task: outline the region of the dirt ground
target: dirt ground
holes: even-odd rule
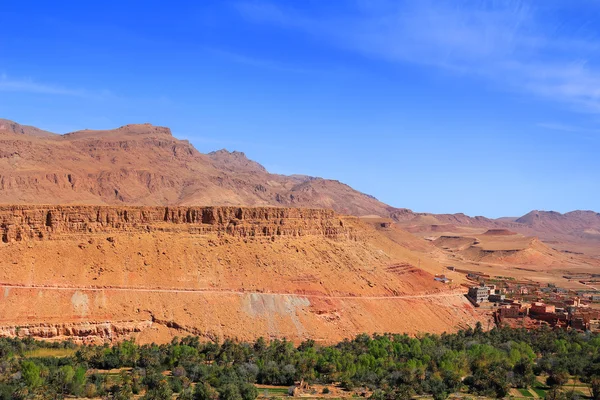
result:
[[[417,234],[436,246],[439,251],[431,251],[432,256],[441,264],[494,276],[500,276],[513,278],[517,280],[527,280],[544,284],[550,283],[564,288],[590,290],[596,287],[580,283],[578,279],[568,279],[563,276],[580,273],[593,274],[600,272],[600,260],[595,258],[574,252],[566,252],[556,243],[546,243],[534,237],[527,237],[519,234],[511,235],[502,234],[498,235],[487,234],[487,229],[477,228],[459,227],[452,231],[435,232],[435,236],[430,232],[421,233]],[[453,272],[447,270],[444,274],[458,282],[468,282],[464,273]]]

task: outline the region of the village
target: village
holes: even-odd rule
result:
[[[469,283],[461,284],[468,289],[467,298],[475,307],[491,313],[497,325],[507,325],[513,327],[535,328],[542,326],[596,332],[600,332],[600,292],[590,285],[589,289],[574,290],[559,287],[551,283],[545,284],[526,280],[520,281],[510,277],[492,276],[449,266],[448,270],[453,272],[464,273]],[[577,276],[565,276],[565,278],[576,279],[583,284],[589,284],[589,277]],[[444,275],[439,275],[434,279],[443,283],[450,283],[453,281]]]

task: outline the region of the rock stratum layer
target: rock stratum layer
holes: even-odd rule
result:
[[[351,234],[350,230],[345,228],[343,219],[335,216],[334,211],[321,209],[279,208],[270,207],[256,208],[232,207],[117,207],[95,206],[0,206],[0,235],[4,243],[25,240],[36,240],[56,237],[62,234],[91,234],[117,232],[148,232],[155,230],[166,232],[184,232],[199,234],[215,233],[236,236],[287,236],[320,235],[328,237]]]
[[[113,130],[84,130],[61,135],[0,119],[0,204],[54,204],[195,206],[200,205],[223,206],[262,206],[328,208],[345,215],[390,217],[411,231],[435,230],[442,226],[453,225],[460,228],[508,229],[522,234],[538,236],[545,241],[559,242],[561,249],[587,253],[600,257],[600,214],[590,211],[576,211],[564,214],[534,211],[520,218],[506,218],[498,220],[461,214],[440,214],[416,213],[411,210],[391,207],[338,181],[301,175],[287,176],[269,173],[262,165],[247,158],[243,152],[221,150],[205,154],[200,153],[187,141],[175,138],[169,129],[148,124],[127,125]]]
[[[91,206],[20,206],[0,206],[0,287],[0,336],[31,336],[51,340],[70,338],[83,342],[111,341],[134,337],[141,342],[164,342],[176,335],[196,334],[208,339],[231,337],[250,340],[260,336],[286,338],[298,341],[308,338],[330,343],[363,332],[443,332],[474,324],[480,319],[460,292],[434,281],[432,274],[441,272],[443,267],[428,257],[429,248],[420,240],[393,227],[378,229],[353,217],[344,217],[327,210],[263,207],[125,207]]]

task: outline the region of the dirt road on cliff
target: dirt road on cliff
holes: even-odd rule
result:
[[[73,291],[113,291],[136,292],[171,293],[213,294],[236,295],[250,295],[254,294],[276,296],[292,296],[310,298],[345,299],[384,300],[405,299],[410,299],[433,298],[461,296],[465,294],[460,291],[451,291],[411,295],[365,296],[336,295],[320,294],[310,294],[296,293],[248,291],[236,290],[200,289],[170,288],[151,288],[137,287],[115,286],[104,286],[100,287],[92,286],[68,286],[25,284],[0,283],[0,288],[31,289],[50,290]]]

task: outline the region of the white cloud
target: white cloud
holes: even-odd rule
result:
[[[0,91],[9,92],[14,92],[68,96],[72,96],[93,99],[102,99],[114,96],[109,90],[104,90],[96,92],[91,92],[86,90],[67,88],[62,86],[38,82],[30,78],[16,78],[10,77],[6,74],[0,74]]]
[[[324,8],[308,12],[279,6],[274,3],[253,1],[238,3],[236,7],[243,17],[252,22],[275,25],[282,28],[300,30],[341,48],[375,58],[396,62],[421,64],[487,79],[508,90],[520,91],[567,104],[581,112],[600,113],[600,73],[598,53],[600,47],[599,32],[593,30],[587,7],[600,11],[593,2],[582,1],[576,15],[565,17],[564,12],[573,11],[573,5],[567,2],[552,0],[543,1],[507,0],[458,0],[448,1],[424,0],[401,2],[386,0],[356,0],[337,3],[339,7],[330,13]]]

